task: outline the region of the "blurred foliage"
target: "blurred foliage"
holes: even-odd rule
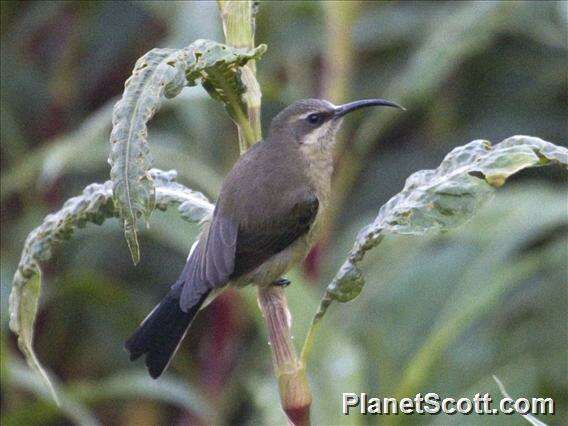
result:
[[[157,301],[182,268],[198,227],[182,221],[174,211],[154,214],[139,238],[145,255],[139,267],[133,267],[118,223],[86,228],[61,247],[42,268],[47,285],[40,304],[36,333],[36,350],[62,388],[62,411],[55,408],[22,364],[14,336],[8,332],[7,295],[26,236],[46,216],[92,181],[106,181],[111,108],[138,58],[153,47],[181,47],[200,37],[222,41],[218,12],[214,2],[0,2],[1,44],[1,265],[2,327],[1,332],[2,425],[79,423],[126,424],[272,424],[282,422],[264,329],[252,290],[229,292],[210,305],[196,320],[169,373],[157,383],[143,376],[141,365],[129,363],[121,343]],[[379,207],[402,188],[405,178],[417,170],[435,167],[449,150],[472,139],[500,140],[514,134],[530,134],[566,146],[566,3],[560,2],[360,2],[346,15],[337,12],[335,2],[262,2],[257,17],[257,42],[270,46],[257,70],[263,93],[263,125],[284,106],[297,99],[330,94],[347,99],[381,96],[400,102],[409,110],[406,114],[356,114],[346,124],[335,183],[339,193],[336,218],[325,241],[312,254],[302,269],[291,274],[293,285],[287,290],[298,342],[305,333],[324,287],[344,260],[358,228],[374,219]],[[452,397],[488,391],[495,397],[500,393],[491,376],[496,374],[514,395],[554,397],[559,414],[539,419],[555,424],[567,415],[568,384],[566,366],[567,247],[566,172],[557,167],[523,172],[467,225],[447,233],[425,237],[389,237],[361,263],[368,283],[358,300],[331,309],[315,341],[311,359],[314,424],[363,424],[381,422],[463,424],[464,417],[341,417],[340,392],[365,392],[390,396],[429,391]],[[148,129],[156,167],[178,170],[181,182],[214,198],[223,177],[238,155],[237,135],[221,104],[210,101],[202,88],[190,88],[163,106]],[[348,34],[351,53],[341,57],[329,46]],[[521,417],[500,416],[498,424],[523,424]],[[472,416],[466,422],[484,424],[488,419]],[[344,60],[355,62],[330,69],[330,65]]]
[[[266,44],[250,50],[233,48],[210,40],[199,39],[182,49],[153,49],[137,60],[132,74],[125,83],[123,96],[113,109],[112,128],[110,139],[111,147],[108,161],[111,167],[110,176],[113,183],[113,197],[125,230],[125,235],[134,263],[139,263],[140,253],[137,235],[138,229],[137,220],[141,218],[147,223],[156,201],[154,184],[148,173],[151,167],[150,149],[147,141],[148,133],[147,123],[153,117],[163,97],[173,98],[179,94],[186,85],[195,86],[200,82],[212,98],[223,102],[232,118],[237,122],[246,122],[241,96],[246,90],[237,76],[238,68],[250,60],[257,59],[266,49]]]
[[[348,302],[359,295],[364,284],[362,273],[356,266],[363,258],[366,252],[380,243],[385,234],[420,235],[434,231],[444,231],[460,226],[476,214],[480,207],[493,197],[496,188],[500,188],[509,177],[526,168],[555,164],[568,169],[568,149],[550,143],[535,137],[518,135],[511,137],[493,146],[487,140],[477,140],[455,148],[447,154],[438,168],[418,171],[412,174],[407,180],[402,191],[393,197],[382,206],[375,220],[358,232],[354,245],[347,259],[327,288],[315,320],[324,314],[326,305],[333,300]]]
[[[38,360],[33,348],[33,337],[41,289],[41,265],[50,261],[54,251],[64,240],[70,239],[76,229],[84,228],[89,222],[101,226],[107,219],[118,217],[118,209],[113,202],[113,181],[107,181],[103,184],[93,183],[86,187],[81,195],[68,199],[60,210],[45,217],[41,225],[31,231],[26,239],[21,258],[14,276],[9,301],[10,328],[18,337],[18,346],[24,355],[30,368],[36,371],[48,387],[56,402],[59,406],[58,396],[46,372]],[[180,215],[189,222],[198,223],[212,213],[214,207],[203,194],[191,190],[176,182],[177,172],[173,171],[166,172],[156,169],[151,169],[146,173],[153,183],[155,192],[154,197],[155,207],[163,211],[173,205],[177,205]]]

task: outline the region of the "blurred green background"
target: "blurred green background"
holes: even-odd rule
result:
[[[118,222],[88,226],[60,247],[44,269],[44,287],[36,331],[36,352],[59,383],[63,400],[62,410],[56,409],[39,380],[27,370],[8,327],[7,297],[25,237],[42,219],[91,182],[108,180],[107,150],[112,108],[137,58],[153,47],[181,47],[200,37],[224,41],[215,2],[27,2],[1,2],[1,213],[2,377],[1,408],[3,425],[60,425],[98,422],[111,425],[206,424],[283,424],[265,331],[252,288],[222,295],[199,316],[166,375],[156,382],[148,378],[142,362],[130,363],[122,347],[123,341],[160,298],[181,269],[197,229],[172,212],[156,212],[141,237],[142,262],[134,268]],[[338,151],[336,181],[337,211],[323,241],[291,276],[294,284],[287,289],[298,346],[303,339],[324,287],[341,264],[359,228],[373,220],[380,206],[401,189],[405,178],[416,170],[435,167],[451,148],[481,137],[496,142],[515,134],[533,135],[566,146],[567,42],[567,2],[543,2],[282,2],[261,2],[257,19],[257,40],[270,48],[258,65],[258,77],[262,87],[264,128],[279,109],[300,98],[321,97],[340,102],[368,97],[386,97],[407,107],[405,114],[382,110],[354,114],[347,122]],[[427,237],[390,237],[368,255],[363,265],[368,284],[358,300],[331,308],[317,337],[308,371],[314,396],[313,424],[526,424],[520,416],[430,416],[378,417],[341,415],[341,392],[360,392],[384,396],[437,392],[442,396],[462,397],[487,392],[500,397],[491,375],[498,375],[512,395],[554,397],[557,414],[539,419],[557,425],[568,415],[567,294],[568,227],[566,173],[556,167],[526,171],[514,177],[472,221],[457,230]],[[221,180],[239,155],[235,131],[221,104],[211,101],[201,88],[191,88],[164,104],[150,125],[150,144],[157,168],[178,170],[181,181],[215,199]]]

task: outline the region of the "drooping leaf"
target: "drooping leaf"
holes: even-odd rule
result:
[[[507,139],[493,147],[489,141],[478,140],[452,150],[445,158],[437,169],[420,171],[412,175],[407,179],[404,189],[381,208],[373,227],[381,229],[386,233],[409,234],[421,234],[430,230],[443,230],[459,226],[471,217],[479,207],[493,195],[496,188],[502,186],[508,177],[525,168],[557,163],[568,165],[568,150],[534,137],[524,136],[516,136]]]
[[[194,45],[202,54],[195,66],[186,73],[189,86],[196,84],[196,80],[200,79],[203,86],[213,99],[224,103],[229,114],[234,120],[239,120],[239,115],[246,111],[246,107],[242,97],[245,93],[246,88],[241,80],[239,67],[243,66],[250,60],[259,58],[266,50],[266,45],[262,44],[251,50],[231,48],[225,45],[204,40],[197,40]]]
[[[46,386],[57,405],[61,405],[56,391],[46,371],[39,362],[33,349],[33,343],[34,325],[37,312],[41,287],[41,273],[38,266],[37,271],[34,273],[25,286],[15,287],[11,293],[9,298],[10,312],[10,327],[14,333],[18,334],[18,346],[24,355],[30,368],[36,372]]]
[[[568,247],[568,219],[565,212],[565,189],[546,182],[528,185],[524,182],[497,193],[496,197],[463,226],[453,232],[443,233],[432,232],[420,237],[404,238],[397,237],[385,238],[380,247],[368,253],[363,272],[368,283],[357,301],[358,308],[350,315],[341,314],[349,307],[337,307],[318,331],[320,335],[314,347],[329,351],[330,347],[322,333],[329,328],[346,332],[366,350],[373,366],[383,367],[372,371],[367,387],[379,380],[384,391],[394,396],[412,394],[441,386],[451,386],[453,395],[471,395],[481,391],[491,393],[491,378],[486,376],[488,371],[508,380],[519,393],[536,396],[555,396],[555,391],[539,388],[539,378],[544,364],[554,384],[563,383],[563,338],[564,299],[557,296],[563,292],[567,268],[565,264]],[[443,426],[456,420],[455,416],[443,416],[432,423]],[[357,226],[338,235],[338,241],[344,240]],[[484,424],[483,417],[472,416],[471,424]],[[359,327],[379,319],[381,324],[373,327]],[[518,320],[519,311],[527,314],[522,320]],[[315,352],[311,362],[320,362]]]
[[[53,394],[47,391],[39,378],[27,369],[19,362],[15,360],[11,360],[9,366],[9,380],[14,383],[17,387],[24,389],[33,393],[45,401],[50,402]],[[76,424],[88,426],[97,426],[101,424],[96,418],[85,406],[74,399],[66,392],[59,392],[58,403],[59,408],[69,419],[73,420]]]
[[[164,171],[152,168],[149,172],[157,187],[158,194],[156,203],[156,207],[161,210],[165,210],[173,204],[179,204],[178,211],[183,218],[191,222],[198,222],[202,220],[212,213],[214,207],[202,193],[192,190],[177,182],[176,183],[177,174],[176,170]]]
[[[568,165],[568,149],[531,136],[513,136],[493,146],[489,141],[477,140],[456,148],[447,155],[437,169],[416,172],[408,178],[402,191],[393,197],[381,208],[375,221],[360,231],[350,254],[328,287],[326,293],[334,299],[343,302],[351,300],[359,294],[364,284],[362,276],[356,265],[363,258],[364,253],[379,243],[384,234],[409,234],[418,235],[433,230],[445,230],[459,226],[472,217],[479,208],[494,195],[495,189],[503,185],[507,178],[522,169],[552,164]]]
[[[76,384],[69,388],[69,393],[91,403],[100,401],[122,399],[126,400],[142,398],[169,403],[193,412],[205,418],[212,413],[212,409],[205,398],[188,384],[171,377],[163,377],[156,381],[152,379],[143,371],[135,371],[131,372],[122,372],[110,377],[94,382]]]
[[[326,292],[330,294],[332,299],[342,302],[347,302],[359,295],[364,285],[364,279],[360,270],[354,266],[351,262],[347,261],[342,265],[338,274],[341,278],[340,280],[334,279],[327,287]]]
[[[113,200],[112,182],[108,181],[102,184],[92,184],[86,187],[81,195],[67,200],[58,212],[46,216],[42,224],[31,232],[26,239],[17,271],[14,276],[9,300],[10,328],[18,337],[18,344],[31,368],[38,372],[56,398],[56,394],[46,372],[42,367],[33,350],[33,331],[41,289],[41,273],[40,264],[50,259],[54,248],[63,241],[70,238],[75,229],[84,227],[88,223],[102,224],[106,219],[118,216]],[[213,211],[213,207],[201,193],[190,190],[175,181],[176,171],[165,172],[153,168],[148,174],[156,181],[156,203],[162,211],[173,205],[179,205],[178,209],[183,218],[192,222],[200,221]]]
[[[167,63],[174,60],[175,50],[169,49],[153,49],[137,61],[132,75],[126,82],[123,97],[116,105],[113,112],[113,129],[110,136],[111,148],[109,159],[114,195],[120,216],[123,220],[125,235],[134,263],[138,263],[140,257],[137,236],[137,220],[143,216],[146,220],[154,207],[155,199],[154,185],[148,173],[151,165],[147,140],[147,122],[153,117],[166,86],[172,83],[175,90],[169,86],[171,92],[179,91],[183,85],[176,77],[176,67]]]
[[[147,220],[155,205],[155,186],[149,173],[152,164],[147,137],[147,123],[153,116],[163,96],[169,98],[175,97],[187,85],[195,85],[199,81],[212,97],[227,104],[227,108],[234,118],[244,114],[242,100],[244,88],[239,79],[238,68],[251,59],[257,59],[267,48],[263,45],[251,50],[233,48],[208,40],[198,40],[187,47],[179,50],[169,49],[153,49],[138,60],[131,76],[126,83],[122,99],[116,105],[113,112],[113,129],[111,133],[111,150],[109,158],[114,196],[119,215],[122,219],[126,238],[134,263],[139,261],[140,255],[137,237],[137,220],[142,219]]]

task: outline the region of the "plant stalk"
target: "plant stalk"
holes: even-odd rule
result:
[[[353,67],[356,62],[352,30],[355,26],[357,20],[361,13],[363,2],[359,1],[328,1],[323,3],[326,23],[325,28],[325,38],[327,42],[324,57],[324,64],[321,94],[323,98],[338,104],[348,101],[353,75]],[[322,232],[324,248],[336,225],[338,214],[346,200],[349,189],[353,187],[353,179],[345,171],[357,166],[361,163],[360,158],[354,158],[349,146],[351,139],[343,137],[338,139],[335,149],[336,165],[337,170],[334,185],[332,209],[327,209],[324,228]]]
[[[297,355],[291,339],[291,318],[283,288],[274,286],[258,288],[258,302],[267,326],[269,340],[271,348],[275,373],[278,383],[281,405],[292,424],[297,426],[310,425],[310,409],[312,398],[304,365]]]
[[[283,288],[275,286],[258,288],[257,300],[268,330],[269,343],[271,348],[275,374],[278,383],[281,405],[291,423],[298,426],[310,425],[309,415],[312,398],[303,364],[297,356],[291,337],[291,317]],[[241,48],[254,48],[255,15],[255,6],[252,1],[218,0],[226,42],[230,45]],[[246,89],[243,99],[247,110],[245,114],[248,120],[245,124],[235,120],[239,133],[239,144],[241,156],[251,146],[261,139],[261,122],[260,118],[261,96],[260,88],[255,76],[256,68],[254,61],[249,61],[241,70],[241,80]]]
[[[313,318],[309,329],[305,338],[301,353],[301,361],[304,366],[306,366],[312,348],[315,335],[320,323],[327,311],[330,305],[336,300],[342,301],[343,304],[347,301],[338,299],[334,294],[333,290],[335,278],[327,287],[321,299],[317,310]],[[348,261],[355,267],[362,261],[367,251],[381,243],[385,235],[379,232],[373,242],[359,247],[355,244],[348,257]]]
[[[226,43],[236,48],[254,48],[255,16],[256,11],[253,1],[218,0],[219,7],[222,20]],[[242,82],[247,90],[243,97],[247,110],[243,115],[248,119],[248,123],[236,121],[239,137],[239,146],[241,155],[251,146],[261,139],[261,122],[260,118],[261,96],[260,88],[256,79],[256,66],[255,61],[251,60],[240,70]],[[237,105],[234,109],[240,109]]]

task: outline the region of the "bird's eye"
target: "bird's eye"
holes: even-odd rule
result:
[[[315,113],[307,116],[307,118],[306,118],[309,123],[315,125],[315,124],[319,124],[321,122],[322,116],[319,114]]]

